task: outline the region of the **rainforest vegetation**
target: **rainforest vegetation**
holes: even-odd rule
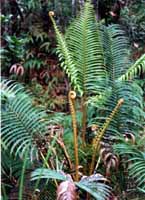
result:
[[[145,96],[145,0],[139,0],[9,0],[1,0],[1,111],[1,200],[8,200],[128,200],[145,200],[145,112],[144,102]]]

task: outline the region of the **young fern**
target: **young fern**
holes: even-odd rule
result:
[[[36,180],[40,178],[43,179],[56,179],[64,182],[59,184],[57,196],[58,194],[60,200],[61,199],[73,199],[71,200],[77,199],[78,195],[79,196],[77,192],[77,188],[79,188],[79,189],[89,193],[90,194],[96,199],[103,200],[107,199],[110,195],[111,193],[111,189],[105,182],[108,180],[105,178],[100,174],[96,174],[91,176],[85,177],[83,177],[80,181],[76,182],[73,182],[69,175],[59,171],[48,169],[43,168],[39,168],[34,171],[33,171],[31,176],[31,180]],[[71,186],[73,187],[71,191],[70,185]],[[71,192],[70,194],[68,193]],[[41,177],[40,175],[41,173]],[[70,192],[69,190],[70,188]],[[69,198],[68,196],[69,194]]]
[[[74,91],[70,91],[68,96],[69,100],[70,110],[72,117],[73,135],[74,133],[74,146],[75,162],[75,166],[76,176],[76,180],[77,182],[79,178],[78,173],[79,160],[78,155],[78,143],[77,130],[77,126],[76,115],[74,101],[76,97],[76,93]]]
[[[93,150],[94,150],[93,152],[92,159],[90,167],[90,176],[93,173],[95,161],[97,151],[98,151],[100,146],[100,142],[105,132],[114,116],[117,112],[121,105],[123,104],[124,100],[122,99],[120,99],[117,104],[113,111],[111,113],[109,117],[108,117],[103,125],[104,126],[100,128],[97,132],[97,134],[93,140]]]
[[[105,89],[106,71],[104,64],[104,57],[103,52],[98,23],[97,25],[96,21],[93,8],[93,6],[87,1],[80,15],[74,22],[70,27],[68,33],[65,38],[62,35],[59,31],[52,15],[55,13],[49,11],[49,15],[52,21],[56,34],[58,45],[58,54],[61,65],[71,80],[71,84],[72,84],[75,91],[79,93],[82,98],[81,109],[82,107],[82,138],[83,144],[85,144],[87,113],[86,103],[87,97],[91,94],[97,94],[101,92],[101,91]],[[96,83],[99,82],[99,84]]]

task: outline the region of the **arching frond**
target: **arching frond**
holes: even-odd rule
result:
[[[103,182],[108,181],[100,174],[95,174],[84,178],[78,182],[73,182],[76,186],[85,191],[89,193],[94,197],[99,200],[104,200],[108,197],[109,197],[111,189],[108,185]],[[64,172],[61,172],[53,170],[42,168],[38,169],[37,169],[33,172],[32,173],[32,179],[30,180],[36,180],[40,178],[43,179],[55,179],[63,181],[69,181],[69,176],[65,175]]]
[[[127,82],[115,81],[114,86],[111,91],[111,94],[109,94],[107,99],[100,102],[95,105],[94,108],[89,107],[89,118],[92,118],[91,119],[88,124],[97,124],[101,128],[103,124],[107,117],[111,112],[111,108],[112,110],[114,105],[115,108],[115,106],[117,99],[123,98],[124,102],[120,109],[116,115],[112,120],[108,128],[105,133],[106,136],[110,137],[110,135],[114,135],[123,134],[126,132],[130,132],[138,135],[138,131],[143,129],[144,120],[143,101],[143,92],[141,88],[134,82]],[[95,117],[91,117],[94,116],[95,114]]]
[[[139,129],[142,129],[143,125],[144,112],[143,111],[143,92],[141,88],[135,83],[131,82],[124,82],[119,78],[124,75],[129,68],[131,62],[129,58],[128,43],[127,39],[126,39],[124,31],[121,30],[119,25],[111,25],[108,27],[101,27],[102,42],[103,46],[105,63],[107,71],[108,77],[106,83],[106,90],[104,90],[107,98],[98,98],[101,97],[106,97],[102,92],[98,97],[95,107],[96,107],[95,112],[92,112],[91,115],[96,115],[95,121],[91,119],[91,123],[98,124],[100,128],[107,117],[116,105],[118,99],[122,98],[124,99],[124,103],[120,110],[116,116],[112,121],[106,132],[106,135],[114,135],[128,131],[137,133]]]
[[[127,156],[127,160],[129,164],[128,171],[129,169],[129,175],[134,178],[137,184],[139,190],[143,192],[144,191],[145,193],[145,154],[144,152],[139,150],[136,146],[129,143],[124,143],[126,142],[114,145],[114,150],[120,155],[126,158]]]
[[[58,56],[61,63],[61,67],[63,67],[63,68],[70,79],[72,84],[76,90],[77,88],[77,90],[82,93],[80,86],[78,82],[77,72],[77,68],[76,68],[70,52],[69,51],[68,47],[65,40],[63,36],[60,32],[59,29],[58,29],[54,19],[53,18],[50,11],[50,14],[49,15],[52,21],[56,34],[57,41],[58,45],[57,50]]]
[[[120,99],[115,107],[111,113],[106,120],[102,127],[97,131],[96,135],[93,140],[93,150],[92,161],[90,167],[90,173],[91,175],[94,169],[95,160],[97,152],[98,150],[99,152],[100,145],[101,139],[102,141],[103,136],[105,133],[105,132],[113,118],[118,111],[120,107],[121,107],[124,102],[124,99]]]
[[[140,74],[145,72],[145,54],[144,54],[127,70],[127,72],[120,77],[119,76],[119,80],[128,80],[133,78],[138,75],[140,75]]]
[[[4,80],[1,84],[2,84],[2,99],[6,99],[2,102],[2,109],[3,107],[1,118],[2,118],[2,122],[1,133],[2,145],[8,150],[9,148],[10,154],[15,153],[15,155],[19,155],[23,156],[24,153],[27,148],[31,149],[30,152],[31,157],[36,156],[35,154],[37,150],[36,145],[34,142],[34,138],[38,136],[38,135],[42,136],[46,134],[48,132],[47,127],[49,123],[47,119],[47,116],[45,112],[36,108],[33,106],[29,96],[24,92],[23,87],[15,83],[12,83],[9,81]]]
[[[104,182],[107,182],[107,179],[105,178],[100,174],[96,174],[86,177],[83,178],[77,183],[76,184],[79,188],[91,194],[95,199],[99,200],[103,200],[108,199],[106,198],[110,196],[111,188]]]

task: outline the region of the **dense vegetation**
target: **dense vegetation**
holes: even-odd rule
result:
[[[145,67],[144,40],[145,35],[144,30],[145,26],[144,21],[145,15],[143,11],[145,6],[144,1],[106,1],[71,1],[65,0],[57,1],[13,0],[3,2],[1,18],[2,24],[2,40],[1,59],[2,63],[1,92],[1,155],[2,159],[1,168],[2,193],[1,198],[5,200],[10,199],[26,199],[73,200],[77,199],[84,200],[96,199],[101,200],[108,200],[145,199],[145,159],[144,110],[144,77]]]

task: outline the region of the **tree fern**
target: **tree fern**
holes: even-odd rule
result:
[[[103,48],[102,47],[99,29],[98,25],[95,18],[93,6],[87,1],[80,15],[73,23],[70,27],[68,32],[65,38],[61,35],[52,16],[53,12],[49,13],[54,26],[58,43],[58,56],[61,62],[62,67],[70,78],[73,85],[75,91],[78,92],[83,97],[81,105],[82,109],[82,137],[83,145],[85,144],[86,126],[87,111],[85,103],[87,96],[94,94],[99,94],[105,89],[106,77],[106,70],[104,64]]]

